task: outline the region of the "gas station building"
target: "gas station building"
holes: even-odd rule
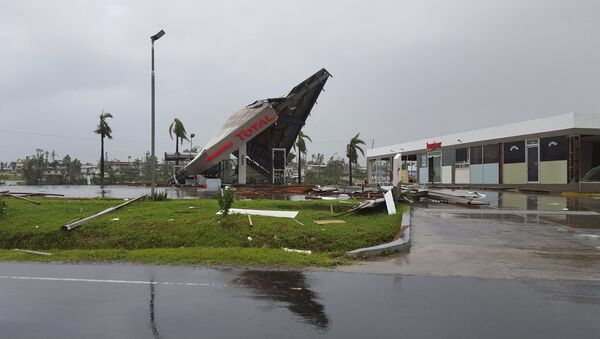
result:
[[[557,191],[600,192],[600,182],[592,175],[585,173],[600,173],[600,161],[600,115],[575,113],[568,113],[556,116],[424,139],[367,150],[367,176],[370,184],[384,183],[401,184],[412,183],[431,186],[452,187],[475,187],[531,189]]]

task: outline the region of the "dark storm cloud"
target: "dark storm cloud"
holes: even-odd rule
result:
[[[182,119],[189,132],[197,133],[194,143],[202,146],[231,113],[256,99],[280,95],[323,66],[333,74],[304,130],[314,139],[308,151],[344,154],[344,144],[355,132],[376,146],[572,111],[600,113],[596,90],[600,86],[599,67],[600,47],[594,40],[599,28],[600,5],[594,1],[270,1],[187,2],[167,1],[22,1],[4,2],[0,11],[0,75],[0,160],[13,160],[41,147],[95,162],[99,148],[93,129],[102,108],[116,115],[112,123],[115,139],[106,145],[111,158],[140,157],[149,147],[149,37],[163,27],[168,34],[157,42],[157,112],[158,154],[174,148],[166,130],[174,116]]]

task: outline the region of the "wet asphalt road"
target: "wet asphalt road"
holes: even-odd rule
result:
[[[307,272],[193,268],[160,266],[30,264],[0,263],[0,337],[7,338],[302,338],[316,337],[339,338],[519,338],[597,338],[600,328],[600,281],[525,279],[487,279],[467,277],[444,277],[311,271]]]

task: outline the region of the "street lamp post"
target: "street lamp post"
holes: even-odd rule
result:
[[[193,134],[192,132],[190,135],[190,148],[189,152],[190,158],[191,159],[192,155],[191,157],[192,151],[192,143],[193,139],[195,136],[194,132]]]
[[[164,30],[160,30],[157,34],[151,36],[151,41],[152,45],[151,50],[151,158],[152,164],[151,187],[151,193],[153,197],[155,189],[156,183],[156,168],[155,145],[155,81],[154,58],[154,42],[159,39],[165,34]]]

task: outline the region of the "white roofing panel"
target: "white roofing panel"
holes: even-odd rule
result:
[[[367,157],[369,158],[388,155],[396,153],[409,152],[425,149],[427,143],[442,142],[442,147],[498,139],[541,133],[577,128],[594,129],[600,129],[600,115],[596,114],[568,113],[561,115],[509,124],[441,136],[434,137],[376,148],[367,150]]]

